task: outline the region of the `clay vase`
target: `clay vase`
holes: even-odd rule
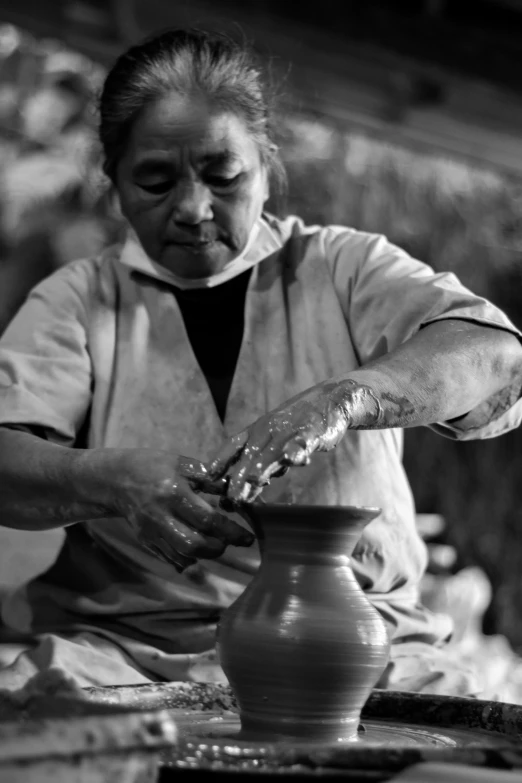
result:
[[[218,630],[217,647],[222,667],[238,701],[243,737],[251,739],[285,739],[338,743],[356,737],[361,710],[389,660],[389,642],[385,623],[364,594],[351,570],[350,557],[364,527],[380,513],[380,509],[369,508],[254,504],[245,510],[260,543],[261,563],[259,570],[243,593],[223,615]]]

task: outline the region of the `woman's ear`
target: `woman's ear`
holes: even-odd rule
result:
[[[269,174],[271,166],[270,162],[264,166],[264,204],[270,197],[270,178]],[[277,156],[279,152],[279,147],[272,143],[269,147],[269,154],[273,157]]]
[[[266,169],[265,168],[264,177],[264,185],[263,204],[265,204],[268,200],[270,196],[270,186],[268,173]]]

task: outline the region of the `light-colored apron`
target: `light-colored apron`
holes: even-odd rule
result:
[[[87,352],[91,365],[93,392],[87,437],[88,447],[137,448],[150,447],[208,460],[228,438],[292,396],[328,378],[352,371],[359,366],[343,307],[316,234],[303,232],[296,223],[274,223],[255,248],[262,260],[253,267],[246,298],[244,335],[223,424],[218,415],[209,388],[193,353],[170,283],[136,269],[128,245],[122,258],[114,251],[84,270],[89,277]],[[141,549],[124,519],[105,519],[67,527],[67,540],[55,565],[44,575],[12,596],[3,607],[4,621],[13,629],[39,636],[39,644],[14,663],[13,676],[24,679],[29,670],[56,663],[67,666],[82,684],[174,680],[220,680],[223,676],[213,652],[216,627],[220,614],[243,590],[260,562],[257,545],[249,549],[230,547],[218,561],[204,560],[181,574]],[[367,527],[355,552],[354,569],[362,587],[387,622],[399,659],[409,642],[418,645],[430,661],[426,668],[440,670],[440,654],[432,648],[452,630],[446,619],[431,614],[418,605],[417,588],[426,563],[426,550],[416,531],[412,495],[401,463],[402,433],[396,430],[350,431],[335,451],[315,455],[310,466],[293,470],[266,489],[266,501],[320,504],[380,506],[383,514]],[[403,674],[411,679],[411,662],[406,661]],[[470,689],[460,680],[454,691]]]

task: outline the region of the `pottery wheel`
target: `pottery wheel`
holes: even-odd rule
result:
[[[182,738],[176,748],[163,753],[164,770],[204,770],[210,772],[226,772],[295,774],[346,775],[353,779],[359,770],[363,780],[385,780],[397,771],[415,763],[433,761],[522,770],[522,706],[470,699],[381,691],[373,692],[363,711],[362,728],[355,739],[332,746],[283,740],[269,741],[242,738],[234,698],[227,686],[176,683],[89,689],[93,701],[143,709],[168,709],[177,724]]]
[[[504,746],[503,737],[493,738],[466,729],[436,729],[405,724],[393,725],[385,722],[369,721],[361,725],[357,737],[348,741],[343,747],[358,748],[426,748],[433,747],[450,748],[474,746],[478,743],[482,748],[486,739],[492,747]],[[229,752],[235,747],[238,751],[255,750],[266,746],[274,747],[278,746],[291,747],[310,746],[310,741],[297,742],[286,740],[271,742],[253,737],[245,738],[241,736],[239,716],[233,713],[207,712],[181,712],[176,715],[176,723],[184,741],[192,744],[211,745],[216,748],[221,747]],[[316,750],[325,745],[315,745]]]

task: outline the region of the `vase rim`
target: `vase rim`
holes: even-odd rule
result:
[[[381,507],[367,506],[343,505],[327,505],[323,504],[319,505],[292,503],[267,503],[262,501],[249,504],[244,504],[246,508],[251,508],[255,514],[256,511],[265,512],[272,512],[283,513],[287,512],[302,513],[318,513],[340,515],[344,515],[358,518],[362,520],[370,520],[379,516],[382,512]]]

